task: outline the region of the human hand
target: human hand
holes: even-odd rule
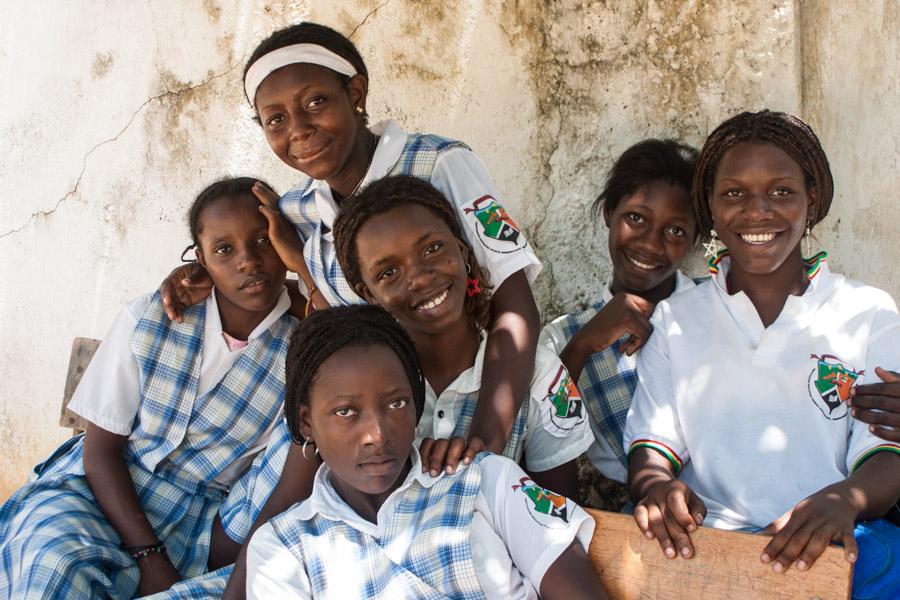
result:
[[[138,589],[138,595],[142,597],[167,590],[173,585],[182,579],[181,575],[171,562],[167,554],[163,552],[151,554],[138,560],[140,575]]]
[[[649,320],[654,308],[654,304],[637,295],[621,292],[616,295],[576,333],[575,337],[593,353],[606,349],[624,335],[629,335],[620,348],[626,355],[631,356],[646,342],[653,330]]]
[[[486,449],[483,440],[477,436],[471,436],[468,441],[461,437],[455,437],[448,439],[440,439],[426,438],[421,442],[420,450],[423,472],[428,472],[433,476],[437,476],[442,469],[449,475],[454,474],[460,462],[469,465],[478,453]]]
[[[635,507],[634,519],[642,533],[649,539],[657,539],[665,555],[669,558],[674,558],[679,554],[688,559],[694,554],[689,534],[702,524],[707,512],[705,504],[685,483],[677,479],[668,479],[652,485],[645,496]]]
[[[288,269],[293,272],[298,272],[304,262],[302,251],[303,246],[295,227],[282,216],[279,209],[279,198],[278,194],[261,182],[257,181],[252,188],[252,192],[262,205],[258,208],[268,222],[268,236],[273,247]]]
[[[842,482],[825,488],[803,500],[764,529],[762,533],[774,536],[766,546],[760,558],[765,563],[771,563],[774,571],[780,573],[786,571],[793,563],[799,571],[807,570],[834,540],[843,544],[845,558],[851,563],[855,562],[858,554],[854,533],[855,522],[858,512]]]
[[[179,323],[183,322],[183,314],[186,309],[206,299],[210,294],[213,286],[213,282],[208,273],[198,262],[194,261],[175,268],[162,283],[160,288],[163,305],[168,318]]]
[[[875,435],[886,440],[894,442],[900,442],[900,373],[889,371],[880,367],[876,367],[875,372],[884,383],[875,383],[860,385],[850,389],[850,397],[847,402],[851,409],[852,417],[869,424],[869,430]]]

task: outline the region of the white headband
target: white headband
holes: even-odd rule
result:
[[[259,86],[266,77],[274,71],[290,64],[307,63],[323,66],[345,76],[352,77],[358,73],[349,61],[329,50],[317,44],[302,43],[283,47],[266,54],[252,64],[245,75],[245,91],[250,104],[254,105],[256,92]]]

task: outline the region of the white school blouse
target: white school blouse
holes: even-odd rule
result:
[[[651,447],[666,455],[680,473],[679,477],[703,499],[709,512],[704,524],[724,529],[763,528],[808,496],[848,476],[862,461],[878,450],[900,452],[900,446],[874,437],[865,424],[850,417],[845,400],[851,386],[880,381],[874,370],[876,366],[897,371],[900,366],[900,321],[894,301],[885,292],[830,272],[823,252],[809,267],[810,283],[802,296],[789,296],[780,316],[765,329],[753,304],[743,292],[730,295],[725,284],[731,258],[724,254],[712,279],[658,304],[653,317],[654,333],[642,350],[638,363],[639,382],[626,423],[625,447]]]
[[[124,436],[131,435],[135,418],[138,413],[141,396],[140,369],[130,347],[131,338],[138,321],[148,307],[153,293],[131,300],[119,313],[93,357],[76,390],[68,407],[73,412],[107,431]],[[198,397],[207,393],[228,373],[245,348],[230,351],[224,337],[216,299],[215,288],[206,300],[203,346],[197,392]],[[266,446],[269,436],[278,421],[277,417],[267,428],[256,444],[218,475],[214,481],[229,487],[249,466],[256,454]],[[291,306],[286,289],[283,289],[275,307],[251,333],[248,339],[253,340],[271,327]]]
[[[567,519],[538,512],[523,491],[522,480],[531,480],[513,461],[500,456],[489,456],[480,461],[482,487],[476,497],[470,536],[472,559],[478,580],[487,600],[537,600],[540,584],[547,570],[576,538],[586,551],[593,535],[594,520],[572,501],[567,499]],[[247,598],[267,599],[310,598],[310,585],[306,570],[279,538],[270,523],[265,523],[251,538],[247,553]],[[376,524],[366,521],[341,499],[330,483],[330,470],[325,463],[318,469],[311,497],[288,510],[299,519],[308,519],[317,513],[334,516],[360,531],[376,537],[391,519],[402,493],[416,480],[426,487],[446,475],[442,473],[434,478],[422,471],[420,457],[414,445],[411,456],[413,465],[404,483],[388,497],[378,512]],[[335,565],[346,570],[348,578],[365,577],[364,573],[355,573],[352,565]],[[392,546],[391,552],[403,555],[403,550]]]
[[[587,413],[579,395],[571,396],[571,387],[565,388],[564,382],[569,381],[568,373],[557,356],[539,345],[536,351],[534,373],[528,393],[528,413],[521,447],[525,455],[526,466],[532,473],[549,470],[575,459],[590,447],[593,437],[587,421]],[[487,337],[483,336],[473,366],[461,373],[438,397],[427,381],[425,402],[416,432],[416,447],[425,438],[448,438],[452,436],[465,402],[477,397],[482,383],[482,373]],[[555,408],[550,399],[557,393],[565,394],[568,402],[577,404],[569,417],[559,418],[554,413]]]

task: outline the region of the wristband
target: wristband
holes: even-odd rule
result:
[[[132,559],[137,560],[151,555],[152,554],[160,554],[167,553],[165,546],[163,542],[159,542],[155,544],[140,546],[128,546],[122,545],[123,549],[127,551]]]

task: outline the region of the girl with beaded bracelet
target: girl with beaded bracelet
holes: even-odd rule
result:
[[[189,221],[197,256],[215,284],[207,301],[186,310],[179,324],[166,318],[159,292],[134,299],[120,313],[88,367],[68,408],[88,421],[86,432],[65,442],[52,456],[35,468],[35,478],[0,507],[0,596],[7,598],[94,598],[99,595],[123,598],[163,591],[182,578],[204,573],[212,546],[211,525],[223,498],[263,446],[282,415],[286,340],[297,321],[287,313],[290,303],[284,285],[286,269],[269,241],[267,223],[251,190],[255,179],[242,178],[219,181],[202,191],[190,208]]]

